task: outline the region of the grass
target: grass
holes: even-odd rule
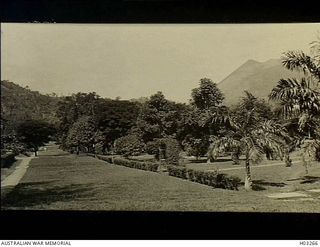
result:
[[[32,210],[131,210],[174,211],[238,211],[279,212],[320,212],[319,200],[313,200],[308,202],[297,200],[293,203],[285,200],[277,200],[266,197],[267,190],[247,192],[243,190],[237,191],[218,189],[169,176],[162,173],[154,173],[120,166],[112,165],[94,158],[82,155],[78,156],[69,154],[53,148],[45,152],[41,152],[38,158],[31,161],[29,169],[19,185],[9,193],[3,201],[1,206],[3,210],[27,209]]]
[[[320,162],[313,162],[308,168],[308,175],[299,157],[296,153],[292,158],[294,162],[291,167],[285,167],[284,163],[280,160],[265,160],[259,164],[251,164],[251,172],[253,181],[257,189],[272,191],[281,189],[281,191],[303,190],[313,188],[320,188]],[[239,177],[243,182],[245,175],[244,164],[244,160],[240,160],[240,165],[233,165],[231,160],[227,158],[222,158],[214,163],[196,163],[190,162],[186,164],[187,168],[198,170],[214,170],[218,169],[222,173]],[[266,165],[273,165],[271,166],[264,166]]]

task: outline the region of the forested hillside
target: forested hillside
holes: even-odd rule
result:
[[[43,120],[54,124],[58,122],[58,118],[55,116],[58,103],[59,99],[56,95],[45,95],[41,94],[37,91],[31,91],[28,87],[24,88],[14,83],[9,81],[3,80],[1,83],[1,116],[2,124],[4,129],[1,129],[6,133],[10,133],[14,129],[21,123],[28,119]]]

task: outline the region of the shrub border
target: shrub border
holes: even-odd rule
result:
[[[127,167],[132,168],[148,171],[157,172],[159,167],[159,164],[155,163],[139,161],[130,160],[123,158],[116,157],[112,159],[112,157],[108,157],[100,155],[90,154],[88,154],[88,156],[95,157],[99,159],[103,160],[109,163]]]
[[[168,165],[167,167],[169,175],[194,182],[210,186],[216,188],[220,188],[234,190],[238,190],[238,187],[240,183],[241,179],[235,176],[230,176],[222,173],[216,172],[210,172],[188,169],[185,167],[173,166]]]
[[[166,165],[169,177],[171,176],[210,186],[214,188],[219,188],[233,190],[238,190],[238,187],[241,181],[241,179],[235,176],[230,176],[226,174],[217,172],[211,172],[201,171],[190,169],[184,167],[172,165]],[[105,161],[109,163],[127,167],[137,169],[154,172],[158,172],[160,164],[148,162],[130,160],[123,158],[115,157],[115,158],[89,153],[87,155],[91,157],[95,157],[101,160]]]

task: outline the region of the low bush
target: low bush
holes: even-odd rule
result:
[[[114,158],[114,164],[119,165],[120,165],[132,168],[144,170],[148,171],[157,172],[158,168],[158,164],[149,162],[143,162],[139,161],[129,160],[122,158]]]
[[[156,163],[146,162],[142,161],[130,160],[124,158],[116,157],[112,159],[112,157],[105,156],[101,155],[87,154],[90,156],[96,157],[109,163],[113,163],[114,164],[128,167],[138,169],[155,172],[159,171],[158,170],[158,166],[160,166]]]
[[[5,154],[1,155],[1,168],[8,168],[16,161],[15,156],[15,154],[13,153],[7,153],[9,154]]]
[[[147,153],[148,154],[154,155],[158,155],[159,151],[159,141],[151,141],[147,143],[145,149],[145,150]]]
[[[185,167],[173,166],[167,166],[167,170],[169,174],[169,176],[174,176],[179,178],[186,179],[188,178],[187,173],[187,169]]]
[[[216,172],[208,172],[189,169],[184,168],[186,167],[172,166],[167,166],[168,172],[170,176],[179,177],[177,178],[187,179],[193,182],[197,182],[198,183],[203,184],[216,188],[221,188],[225,189],[238,190],[238,186],[241,180],[237,177],[232,176],[228,176],[228,175]]]

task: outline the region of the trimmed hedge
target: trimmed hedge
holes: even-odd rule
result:
[[[119,165],[120,165],[132,168],[144,170],[148,171],[157,172],[158,170],[158,166],[160,165],[153,163],[149,162],[145,162],[129,160],[122,158],[114,158],[114,164]]]
[[[184,179],[188,179],[187,169],[185,167],[171,166],[167,166],[167,169],[169,176],[173,176]]]
[[[88,154],[88,155],[92,157],[96,157],[109,163],[113,163],[114,164],[128,167],[138,169],[149,171],[156,172],[158,171],[158,167],[159,165],[155,163],[139,161],[125,159],[123,158],[115,157],[112,162],[112,157],[109,157],[100,155]]]
[[[216,172],[210,172],[200,171],[184,168],[186,167],[171,166],[167,166],[168,172],[170,176],[172,176],[180,178],[185,179],[202,184],[203,184],[216,188],[221,188],[225,189],[238,190],[238,186],[241,180],[237,177],[233,176],[229,176],[225,174]]]
[[[101,155],[95,155],[96,157],[109,163],[113,163],[112,157],[105,156]]]
[[[1,155],[1,168],[8,168],[16,161],[15,156],[15,154],[13,153],[7,153],[9,154],[5,154]]]

